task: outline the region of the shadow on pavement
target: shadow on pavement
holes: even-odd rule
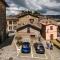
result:
[[[6,40],[1,44],[0,45],[0,49],[9,45],[11,45],[13,40],[14,36],[10,36],[12,37],[7,38],[7,40]]]

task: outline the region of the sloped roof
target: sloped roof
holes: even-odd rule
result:
[[[6,20],[18,20],[17,16],[6,16]]]
[[[7,3],[6,4],[5,0],[1,0],[2,3],[7,7],[9,7]]]
[[[50,24],[46,24],[45,26],[47,26],[52,25],[57,26],[57,24],[52,24],[54,23]],[[43,26],[45,25],[43,24],[42,24]]]
[[[39,18],[38,15],[37,15],[30,13],[22,13],[18,15],[18,19],[19,18],[29,15],[34,17]]]
[[[30,28],[32,28],[40,32],[41,29],[38,27],[34,25],[28,24],[26,25],[25,25],[16,29],[18,31],[22,30],[29,27]]]
[[[51,19],[43,19],[45,20],[40,20],[40,23],[47,26],[48,25],[57,25],[57,22],[55,20]]]

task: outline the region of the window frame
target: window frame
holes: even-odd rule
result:
[[[13,21],[13,24],[17,24],[17,21]]]
[[[30,28],[28,27],[27,29],[27,33],[30,33]]]
[[[9,30],[12,30],[12,26],[9,26]]]
[[[10,22],[8,23],[12,25],[12,21],[8,21]]]
[[[15,30],[17,26],[13,26],[14,31]]]
[[[53,26],[50,26],[50,30],[53,30]]]

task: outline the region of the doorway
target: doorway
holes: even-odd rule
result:
[[[50,34],[50,39],[53,40],[53,34]]]

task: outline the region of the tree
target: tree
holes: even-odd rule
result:
[[[39,15],[41,14],[37,12],[39,11],[34,11],[34,13],[32,14]]]

